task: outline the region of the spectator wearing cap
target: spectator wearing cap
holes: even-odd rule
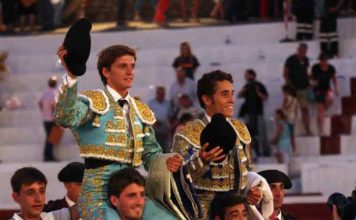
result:
[[[43,123],[45,129],[46,137],[44,149],[44,160],[47,161],[54,161],[55,159],[53,155],[53,144],[49,142],[49,136],[55,124],[54,121],[54,116],[55,98],[57,94],[57,78],[56,76],[52,76],[52,77],[48,79],[48,87],[43,93],[40,99],[38,104],[41,112]]]
[[[84,164],[80,162],[72,162],[68,164],[58,173],[58,180],[63,183],[65,188],[67,192],[65,197],[64,198],[52,201],[52,200],[48,202],[44,208],[44,211],[48,212],[51,211],[58,210],[64,208],[68,208],[73,206],[77,203],[81,189],[84,173]]]
[[[293,220],[297,219],[293,216],[282,211],[281,208],[282,207],[285,194],[285,189],[289,189],[292,188],[292,183],[290,179],[287,175],[282,172],[278,170],[265,170],[258,173],[259,174],[266,179],[271,189],[273,196],[274,211],[272,215],[269,219],[272,220]]]

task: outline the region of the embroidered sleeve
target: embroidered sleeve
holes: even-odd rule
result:
[[[148,125],[149,126],[145,126],[144,130],[149,134],[147,135],[145,135],[142,141],[143,141],[143,145],[144,149],[142,156],[143,163],[146,170],[148,170],[150,163],[151,160],[158,155],[160,155],[162,152],[161,146],[160,146],[155,137],[154,131],[152,127]]]
[[[173,141],[172,152],[174,152],[178,153],[182,156],[184,160],[184,164],[187,165],[190,175],[192,178],[193,182],[197,179],[204,175],[208,170],[209,166],[203,164],[202,160],[199,157],[200,148],[194,147],[191,143],[181,136],[176,134]]]
[[[58,95],[58,101],[56,104],[54,114],[55,118],[55,122],[63,127],[75,128],[85,123],[91,119],[93,114],[89,111],[89,107],[85,102],[78,100],[77,95],[77,83],[70,87],[69,88],[68,84],[63,83],[60,87],[60,91]]]

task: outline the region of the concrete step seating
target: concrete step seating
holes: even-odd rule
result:
[[[279,44],[278,40],[284,36],[282,23],[175,30],[160,30],[154,31],[110,33],[92,33],[92,53],[87,65],[88,73],[80,79],[79,90],[98,88],[101,84],[96,69],[96,55],[101,48],[118,43],[133,45],[138,51],[138,59],[137,76],[132,93],[139,96],[146,102],[154,95],[153,85],[164,85],[168,87],[174,81],[174,71],[170,65],[177,54],[180,41],[186,40],[191,43],[194,52],[202,63],[197,73],[197,79],[203,73],[217,68],[233,73],[235,81],[235,90],[239,90],[244,83],[243,76],[244,70],[252,67],[257,71],[259,80],[266,84],[270,94],[265,110],[265,115],[267,119],[273,115],[275,108],[281,105],[282,68],[285,58],[296,50],[297,43]],[[42,163],[44,132],[37,104],[38,99],[45,88],[48,76],[55,74],[60,75],[64,72],[59,66],[55,51],[63,40],[63,35],[43,36],[16,38],[2,38],[0,48],[11,52],[7,64],[13,70],[9,84],[0,83],[1,95],[6,91],[6,95],[17,94],[21,99],[24,106],[13,112],[0,112],[0,158],[3,162],[0,166],[0,189],[0,208],[17,208],[10,197],[9,178],[16,169],[30,163],[44,171],[49,180],[48,199],[54,199],[63,197],[63,188],[56,180],[56,175],[66,162],[54,163]],[[260,158],[259,163],[255,165],[255,170],[278,169],[290,174],[296,187],[292,190],[305,193],[320,192],[322,196],[314,199],[324,202],[327,195],[332,191],[339,190],[346,194],[350,193],[350,186],[356,183],[355,176],[346,174],[356,165],[356,150],[353,146],[356,136],[356,116],[351,116],[349,125],[342,119],[334,119],[334,114],[341,114],[353,101],[346,98],[336,100],[325,121],[325,133],[337,136],[325,137],[299,137],[303,132],[301,122],[297,122],[297,152],[299,156],[292,158],[292,164],[289,168],[285,165],[276,163],[274,158]],[[337,68],[342,97],[356,94],[356,88],[351,86],[349,82],[356,68],[356,44],[354,23],[356,19],[346,19],[338,21],[343,23],[339,30],[341,42],[340,47],[342,59],[331,61]],[[60,145],[54,148],[57,159],[69,161],[79,160],[79,149],[75,142],[72,134],[67,130]],[[309,46],[309,55],[314,63],[319,51],[319,41],[310,41]],[[314,112],[311,126],[314,134],[318,134]],[[228,45],[224,44],[227,34],[232,42]],[[333,123],[340,124],[339,129],[333,130]],[[353,113],[353,107],[345,111],[349,114]],[[212,62],[217,62],[221,66],[212,66]],[[240,106],[241,101],[237,100],[235,105]],[[334,183],[341,178],[340,183]]]
[[[283,23],[279,22],[278,23],[258,24],[242,26],[236,26],[206,27],[178,30],[168,30],[142,31],[138,35],[136,31],[118,32],[92,33],[92,53],[88,63],[88,67],[95,67],[96,55],[102,48],[112,44],[122,43],[132,45],[138,49],[138,66],[155,66],[161,64],[167,65],[172,63],[174,57],[178,55],[179,51],[178,47],[181,40],[186,40],[192,44],[194,54],[196,54],[203,64],[207,64],[218,61],[227,63],[244,62],[251,60],[254,62],[264,60],[260,57],[265,57],[265,61],[284,60],[286,56],[295,51],[297,43],[279,44],[279,39],[284,38],[283,29]],[[0,43],[0,48],[10,51],[8,62],[14,74],[45,73],[54,72],[57,60],[55,54],[56,48],[60,45],[64,37],[63,35],[44,35],[42,36],[12,37],[4,37]],[[349,38],[355,36],[355,31],[352,25],[356,19],[340,19],[339,37],[344,40],[340,43],[340,50],[343,57],[355,57],[355,40]],[[316,40],[309,43],[310,58],[317,58],[319,51],[319,44]],[[230,36],[231,40],[231,44],[227,45],[224,44],[226,36]],[[292,24],[291,35],[294,35],[294,27]]]
[[[265,113],[266,117],[273,115],[276,107],[281,105],[281,85],[284,83],[281,72],[282,71],[283,61],[279,63],[270,63],[254,64],[248,65],[244,63],[215,67],[232,73],[235,80],[235,90],[239,91],[244,84],[243,75],[245,70],[253,65],[258,74],[258,79],[265,84],[271,96],[265,104]],[[13,94],[20,97],[24,104],[24,108],[37,108],[37,102],[44,88],[45,90],[47,78],[54,73],[45,75],[39,74],[19,75],[13,74],[10,85],[4,85],[0,90],[5,92],[1,95],[9,97]],[[175,76],[173,69],[169,66],[162,67],[141,68],[137,68],[137,77],[131,93],[140,97],[143,101],[147,101],[154,96],[154,86],[165,85],[168,89],[174,80]],[[333,61],[339,72],[338,78],[341,89],[341,95],[346,96],[350,94],[349,85],[348,81],[352,75],[352,69],[355,63],[348,59],[341,59]],[[91,70],[84,76],[79,79],[79,90],[82,90],[102,87],[98,74],[95,70]],[[333,108],[332,114],[336,114],[341,113],[340,102],[337,96]],[[214,69],[208,66],[203,66],[198,69],[197,78],[204,72]],[[57,72],[58,76],[62,75],[62,72]],[[237,105],[241,104],[241,101],[237,100]]]

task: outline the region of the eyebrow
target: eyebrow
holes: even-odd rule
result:
[[[226,89],[226,90],[219,91],[219,93],[223,93],[234,92],[236,90],[230,90]]]

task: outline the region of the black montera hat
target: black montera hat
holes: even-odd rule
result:
[[[91,21],[86,18],[82,18],[72,25],[66,35],[63,45],[67,50],[67,54],[64,58],[66,64],[70,71],[75,75],[80,76],[84,74],[86,70],[86,62],[90,54],[91,42],[90,33],[92,26]]]
[[[68,164],[58,173],[58,180],[62,182],[82,182],[84,174],[84,164],[80,162],[72,162]]]
[[[205,127],[201,133],[200,138],[200,142],[201,146],[205,144],[205,143],[209,143],[209,145],[206,151],[210,151],[212,149],[217,146],[220,146],[223,150],[223,154],[228,154],[231,149],[235,146],[236,142],[237,135],[234,129],[230,123],[226,120],[226,117],[221,114],[216,114],[214,115],[213,115],[210,123]],[[215,162],[220,162],[224,159],[220,160]]]
[[[290,189],[292,187],[292,183],[289,177],[284,173],[278,170],[266,170],[258,172],[258,174],[265,178],[269,185],[270,184],[278,182],[282,182],[284,184],[284,188],[286,189]]]

